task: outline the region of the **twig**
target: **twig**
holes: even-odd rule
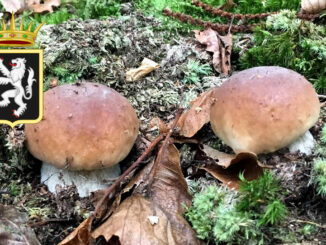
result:
[[[228,35],[231,31],[231,30],[233,23],[234,19],[234,15],[233,14],[231,20],[230,25],[228,31]]]
[[[46,224],[54,222],[70,222],[74,220],[72,219],[61,219],[57,218],[55,219],[50,219],[37,222],[33,223],[30,223],[26,225],[29,227],[34,227],[46,225]]]
[[[200,19],[194,18],[189,15],[184,14],[172,12],[170,9],[166,8],[163,12],[164,15],[172,17],[182,22],[188,23],[192,25],[196,25],[204,27],[206,29],[210,28],[218,32],[219,33],[227,33],[230,25],[225,24],[213,23],[208,21],[204,21]],[[256,28],[257,24],[252,24],[250,25],[238,25],[234,26],[234,24],[231,28],[231,32],[252,32],[255,26]]]
[[[177,112],[176,116],[172,125],[164,141],[163,140],[162,149],[162,154],[159,156],[158,157],[157,161],[159,162],[161,161],[161,157],[166,150],[169,140],[177,124],[177,123],[179,120],[184,109],[182,108],[180,108]]]
[[[184,109],[183,108],[179,108],[176,114],[175,118],[169,131],[162,144],[161,149],[158,155],[152,170],[151,169],[150,180],[147,182],[149,183],[148,186],[149,187],[152,185],[154,173],[155,173],[156,169],[159,165],[162,160],[162,156],[164,155],[169,144],[169,141],[174,130],[179,120]]]
[[[319,224],[308,220],[302,220],[296,219],[298,220],[291,220],[290,222],[304,223],[313,225],[323,229],[326,229],[326,226],[324,225]]]
[[[220,8],[215,8],[198,0],[193,0],[192,3],[194,5],[201,8],[206,11],[212,13],[213,15],[231,19],[233,14],[235,19],[250,20],[258,19],[261,20],[266,18],[271,15],[279,13],[277,12],[272,12],[253,14],[239,14],[241,13],[236,14],[230,13],[232,12],[225,11]],[[296,13],[297,18],[302,19],[309,20],[313,20],[319,17],[321,15],[317,14],[310,14],[301,12],[297,12],[299,13]]]
[[[93,213],[93,218],[100,218],[96,216],[98,216],[100,208],[103,204],[106,199],[110,194],[122,181],[127,175],[139,165],[142,161],[154,148],[164,137],[165,136],[164,134],[160,134],[157,138],[155,138],[148,148],[145,151],[137,160],[137,161],[132,164],[113,184],[107,188],[99,202],[97,204],[94,212]]]
[[[212,13],[213,15],[231,19],[234,14],[234,19],[247,19],[251,20],[256,19],[264,19],[270,15],[272,14],[276,14],[278,12],[272,12],[256,14],[236,14],[230,13],[232,12],[225,11],[219,8],[215,8],[203,2],[197,0],[193,0],[192,3],[194,5],[201,8],[206,11]]]

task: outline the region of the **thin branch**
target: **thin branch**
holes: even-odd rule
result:
[[[162,155],[163,157],[165,153],[169,144],[170,139],[173,132],[179,120],[184,109],[183,108],[179,108],[176,115],[171,127],[168,133],[163,142],[160,150],[154,165],[151,171],[151,172],[148,183],[149,183],[148,186],[149,187],[152,185],[153,181],[153,177],[156,170],[162,160]]]
[[[71,219],[62,219],[56,218],[58,219],[50,219],[37,222],[33,223],[28,223],[27,226],[30,227],[36,227],[45,225],[49,223],[58,222],[70,222],[75,220]]]
[[[120,185],[120,184],[128,174],[138,166],[143,160],[155,147],[164,137],[165,136],[164,134],[160,134],[157,138],[155,138],[148,148],[145,151],[137,160],[137,161],[132,164],[113,184],[107,188],[104,194],[100,200],[97,204],[94,212],[93,213],[93,217],[99,218],[98,215],[99,215],[99,211],[104,202],[111,193],[112,192],[114,191],[116,187]]]
[[[305,220],[301,220],[297,219],[295,220],[291,220],[290,222],[304,223],[313,225],[323,229],[326,229],[326,225],[322,225],[314,222],[313,221]]]

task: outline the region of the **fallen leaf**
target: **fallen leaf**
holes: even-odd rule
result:
[[[155,117],[149,122],[148,127],[150,129],[158,128],[156,129],[158,129],[160,133],[168,133],[169,129],[167,125],[158,117]]]
[[[216,31],[215,31],[210,28],[203,31],[195,30],[194,29],[196,39],[201,43],[201,44],[206,45],[206,51],[212,52],[216,52],[219,51],[219,42],[218,37]]]
[[[210,111],[211,105],[216,101],[213,97],[213,93],[214,89],[209,90],[203,93],[197,98],[193,101],[191,103],[192,105],[190,109],[183,114],[178,122],[177,126],[179,127],[179,134],[182,136],[188,137],[192,137],[194,135],[202,128],[204,124],[208,123],[210,120]]]
[[[88,217],[90,218],[85,219],[77,228],[62,241],[57,245],[89,245],[91,240],[91,235],[90,233],[92,221],[92,217]]]
[[[171,224],[168,218],[158,205],[146,199],[140,195],[133,195],[122,202],[116,211],[109,219],[109,220],[93,232],[93,236],[96,237],[103,235],[108,242],[114,235],[118,237],[121,244],[126,245],[162,244],[176,244],[171,231]],[[147,217],[155,215],[160,218],[157,224],[153,226]]]
[[[231,33],[229,33],[225,36],[222,36],[218,34],[219,39],[221,42],[220,51],[220,55],[219,59],[220,61],[220,65],[218,69],[221,69],[221,74],[226,75],[227,75],[230,73],[231,69],[231,55],[233,42]],[[214,65],[214,58],[213,60],[213,67]]]
[[[230,154],[224,153],[213,148],[207,145],[202,145],[202,149],[201,149],[206,155],[207,156],[217,161],[218,161],[217,164],[225,168],[227,168],[234,164],[236,164],[240,162],[248,160],[254,162],[255,160],[258,164],[258,160],[257,157],[255,153],[247,152],[241,152],[235,155],[234,154]]]
[[[223,75],[228,75],[231,70],[231,58],[232,46],[233,42],[231,33],[229,33],[225,36],[221,36],[215,31],[210,28],[202,31],[195,30],[195,37],[201,44],[206,45],[206,51],[213,52],[213,66],[215,70]]]
[[[165,152],[162,146],[155,163],[151,168],[151,171],[145,171],[143,176],[138,176],[138,181],[141,179],[144,183],[135,187],[134,195],[124,200],[110,218],[95,230],[92,234],[93,238],[105,237],[106,241],[110,241],[114,237],[118,237],[121,245],[138,244],[136,245],[151,244],[200,244],[195,233],[191,228],[187,221],[183,218],[184,205],[191,205],[191,197],[187,190],[187,185],[181,170],[179,152],[173,144],[169,144]],[[148,218],[151,216],[157,217],[157,223],[153,225]]]
[[[14,0],[16,1],[10,0],[1,0],[1,3],[6,11],[7,12],[14,13],[23,11],[26,7],[25,0]]]
[[[139,68],[132,69],[126,72],[126,81],[129,82],[137,81],[139,80],[146,75],[156,69],[159,68],[159,64],[147,58],[144,58]]]
[[[241,152],[237,154],[227,154],[214,149],[206,145],[204,145],[201,150],[205,155],[213,160],[201,167],[203,169],[219,180],[225,185],[231,188],[239,189],[238,188],[240,180],[238,175],[243,172],[246,179],[251,180],[256,179],[263,174],[263,169],[259,162],[256,154],[249,152]]]
[[[28,7],[36,13],[51,12],[53,12],[53,7],[57,7],[60,6],[61,2],[61,0],[44,0],[44,3],[40,3],[40,1],[29,1]],[[39,3],[34,3],[37,2]]]
[[[6,206],[0,204],[0,244],[7,245],[40,245],[40,242],[38,241],[34,232],[31,228],[27,227],[26,225],[29,219],[28,215],[25,213],[18,212],[14,207]]]

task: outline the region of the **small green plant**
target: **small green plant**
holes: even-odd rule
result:
[[[322,133],[321,140],[323,143],[326,143],[326,124],[325,124],[322,129]]]
[[[309,236],[317,232],[318,230],[319,229],[315,226],[313,225],[308,224],[304,225],[300,230],[300,233],[305,236]]]
[[[19,194],[19,190],[17,185],[14,181],[9,187],[10,187],[10,191],[13,196],[18,196]]]
[[[320,92],[326,92],[326,49],[324,44],[326,41],[326,28],[321,25],[317,25],[309,21],[301,20],[296,17],[296,11],[283,10],[278,14],[267,17],[266,26],[257,27],[254,31],[254,45],[246,51],[239,61],[240,68],[244,69],[259,66],[270,66],[272,65],[284,67],[294,70],[305,76],[309,81],[313,83],[316,89]]]
[[[29,11],[24,11],[20,18],[24,18],[24,28],[26,29],[31,21],[33,22],[32,26],[32,30],[38,25],[43,22],[47,24],[59,24],[66,21],[70,19],[78,18],[85,19],[104,19],[110,16],[120,16],[120,4],[124,2],[124,0],[101,0],[97,1],[89,0],[72,0],[68,1],[64,0],[61,2],[64,3],[53,12],[51,13],[42,13],[40,14]],[[3,8],[0,4],[0,11],[2,7]]]
[[[242,236],[248,238],[252,234],[256,234],[255,230],[254,223],[246,214],[236,211],[235,207],[237,199],[237,194],[233,191],[229,191],[224,187],[220,187],[213,185],[209,185],[204,191],[195,195],[193,201],[193,205],[189,208],[187,210],[186,216],[191,223],[199,238],[202,239],[217,243],[224,242],[230,243],[240,241]]]
[[[250,240],[254,241],[258,244],[262,244],[264,240],[264,234],[263,230],[280,222],[285,216],[286,212],[286,208],[281,199],[281,189],[277,180],[271,172],[265,171],[259,179],[251,181],[245,180],[242,174],[240,176],[241,182],[238,194],[237,192],[213,185],[208,186],[205,190],[194,195],[192,207],[187,208],[186,217],[191,223],[199,238],[218,244],[222,243],[233,244],[240,244]]]
[[[184,82],[185,83],[192,84],[197,83],[200,81],[201,77],[209,75],[212,71],[212,70],[209,64],[200,64],[200,62],[199,61],[189,60],[184,72],[185,73]]]
[[[258,220],[258,225],[273,225],[277,223],[282,220],[285,216],[286,212],[286,208],[284,204],[280,201],[281,195],[280,197],[281,189],[278,180],[274,177],[272,173],[267,171],[264,171],[263,175],[259,178],[257,180],[247,181],[241,173],[239,177],[241,181],[239,189],[241,196],[240,201],[237,207],[238,210],[244,212],[251,212],[253,217]]]
[[[326,159],[316,159],[313,163],[312,171],[311,176],[311,182],[315,187],[317,191],[317,193],[323,197],[324,199],[326,196]]]
[[[274,200],[273,202],[267,205],[265,213],[259,221],[258,224],[261,225],[268,225],[268,224],[272,225],[276,224],[285,217],[286,212],[286,208],[284,204],[279,200]]]
[[[119,16],[120,14],[120,3],[124,2],[123,1],[119,0],[100,0],[96,1],[90,0],[86,0],[78,1],[80,0],[75,0],[74,2],[77,9],[77,16],[78,16],[84,19],[104,19],[108,17],[109,16]]]

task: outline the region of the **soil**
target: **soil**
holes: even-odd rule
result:
[[[166,31],[156,31],[162,23],[151,17],[146,17],[140,13],[132,11],[129,6],[122,17],[116,19],[79,21],[74,19],[56,26],[45,26],[38,37],[39,46],[44,49],[45,83],[56,76],[55,68],[61,66],[66,67],[70,73],[76,73],[81,81],[87,80],[108,85],[127,97],[136,110],[142,124],[139,137],[131,153],[121,164],[123,172],[144,150],[147,142],[151,141],[158,132],[147,127],[151,118],[158,117],[167,122],[174,118],[177,108],[188,106],[190,101],[209,88],[220,85],[226,79],[214,74],[203,78],[200,84],[183,84],[184,68],[190,59],[195,59],[205,63],[211,63],[211,55],[195,42],[193,33],[177,37]],[[29,213],[30,224],[41,243],[47,245],[56,244],[62,240],[78,226],[81,221],[93,211],[92,197],[80,199],[73,186],[59,191],[56,196],[48,192],[46,186],[40,183],[40,172],[41,162],[31,156],[24,146],[23,126],[18,126],[11,134],[8,126],[0,126],[0,165],[0,203],[17,207],[20,211]],[[309,182],[312,161],[322,153],[316,151],[311,157],[300,154],[290,154],[286,148],[274,153],[260,156],[261,162],[272,167],[272,171],[279,177],[285,192],[284,199],[289,211],[288,216],[282,226],[284,233],[270,239],[270,244],[300,243],[305,244],[326,244],[326,229],[318,227],[311,234],[303,234],[300,230],[308,223],[326,225],[326,200],[321,199]],[[178,145],[181,153],[182,165],[184,176],[191,179],[203,178],[208,181],[217,182],[207,174],[196,171],[194,156],[196,149],[192,144]],[[161,67],[138,82],[126,83],[124,78],[127,70],[138,67],[144,57],[155,60]],[[215,146],[225,152],[231,152],[230,148],[226,146],[215,137],[208,124],[195,136],[205,143]],[[324,110],[320,119],[312,131],[314,138],[318,141],[325,116]],[[97,58],[96,64],[88,61],[93,57]],[[237,36],[234,41],[242,40]]]

